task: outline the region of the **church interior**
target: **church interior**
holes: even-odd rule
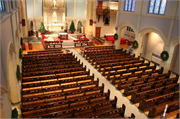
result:
[[[0,0],[1,18],[0,18],[1,73],[1,118],[134,118],[138,119],[159,118],[179,118],[179,56],[179,40],[180,36],[179,27],[179,10],[180,0]]]

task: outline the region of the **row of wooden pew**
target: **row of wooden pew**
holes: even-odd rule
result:
[[[173,111],[177,111],[179,108],[179,82],[178,84],[179,75],[170,78],[171,71],[166,72],[168,73],[163,73],[163,66],[159,69],[156,68],[156,64],[152,65],[151,66],[149,60],[146,64],[145,59],[140,59],[140,57],[136,58],[134,54],[132,55],[125,50],[121,49],[116,50],[111,47],[107,48],[108,46],[104,47],[94,48],[93,47],[87,48],[84,51],[82,55],[83,56],[100,72],[118,89],[124,94],[124,95],[129,97],[132,103],[139,104],[139,109],[144,112],[149,112],[147,117],[154,118],[160,116],[163,112],[166,104],[168,104],[169,105],[167,111],[167,113],[173,112],[174,113]]]
[[[22,103],[21,108],[22,114],[22,118],[123,118],[125,111],[126,107],[124,104],[119,108],[116,107],[117,103],[117,98],[115,95],[114,99],[110,99],[110,90],[104,93],[104,84],[101,86],[99,86],[99,79],[94,80],[94,74],[90,76],[90,70],[87,70],[86,65],[84,68],[82,64],[84,63],[80,64],[80,60],[78,61],[72,53],[62,54],[61,50],[57,51],[58,50],[48,50],[44,51],[36,51],[28,54],[22,58],[22,82],[21,99]],[[130,118],[135,118],[135,115],[132,113]],[[55,55],[51,55],[51,53],[55,53]],[[60,52],[61,54],[57,54]]]

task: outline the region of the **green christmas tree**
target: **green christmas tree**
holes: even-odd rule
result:
[[[46,31],[44,27],[44,25],[42,21],[39,29],[40,34],[41,33],[45,33]]]
[[[74,22],[72,20],[70,27],[70,29],[68,29],[72,32],[76,31],[74,24]]]

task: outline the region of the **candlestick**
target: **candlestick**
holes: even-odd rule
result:
[[[167,110],[168,104],[166,104],[163,115],[164,118]]]

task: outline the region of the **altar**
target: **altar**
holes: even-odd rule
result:
[[[58,36],[61,40],[69,39],[68,38],[68,33],[59,33]]]
[[[63,24],[48,24],[47,27],[48,30],[53,31],[58,31],[63,30],[64,26]]]

